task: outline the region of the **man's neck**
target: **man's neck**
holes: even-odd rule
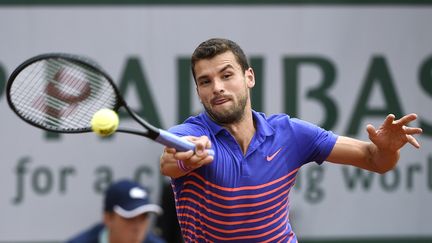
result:
[[[256,131],[256,129],[251,110],[247,111],[249,112],[245,112],[244,118],[235,123],[222,125],[225,129],[226,128],[235,139],[241,148],[244,155],[245,153],[246,155],[247,150],[252,139]]]

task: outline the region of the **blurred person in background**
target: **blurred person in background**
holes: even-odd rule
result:
[[[110,185],[105,193],[104,204],[103,223],[99,223],[73,237],[73,238],[67,241],[69,243],[164,243],[166,242],[151,231],[151,214],[162,215],[162,208],[158,205],[150,203],[149,194],[146,188],[133,181],[124,179],[116,182]]]

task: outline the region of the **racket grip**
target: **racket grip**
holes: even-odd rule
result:
[[[177,136],[171,133],[161,129],[159,129],[159,135],[155,140],[160,143],[169,147],[171,147],[175,148],[179,151],[182,151],[195,150],[195,144],[192,143],[183,138]],[[215,154],[213,149],[207,149],[208,155],[214,156]]]

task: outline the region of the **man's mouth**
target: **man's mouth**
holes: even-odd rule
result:
[[[218,98],[213,98],[212,100],[212,104],[215,105],[220,105],[225,103],[229,101],[230,99],[226,97],[216,97]]]

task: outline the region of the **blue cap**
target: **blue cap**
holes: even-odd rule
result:
[[[114,183],[107,189],[105,196],[104,209],[107,212],[114,212],[125,218],[132,218],[145,213],[151,213],[162,214],[162,208],[158,205],[150,203],[148,191],[143,187],[137,183],[129,180],[121,180]]]

